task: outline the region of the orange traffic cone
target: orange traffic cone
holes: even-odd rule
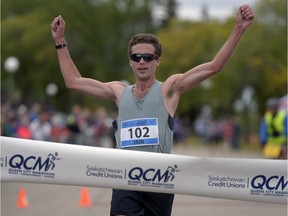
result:
[[[20,188],[19,193],[17,204],[17,207],[20,208],[28,208],[29,206],[28,200],[26,194],[26,192],[24,188]]]
[[[91,202],[89,192],[87,188],[85,187],[83,188],[82,188],[80,196],[80,200],[79,203],[80,207],[90,207],[92,203]]]

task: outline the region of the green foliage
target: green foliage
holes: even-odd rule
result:
[[[272,96],[277,97],[281,97],[287,93],[287,41],[286,32],[287,26],[285,4],[284,0],[266,1],[260,1],[255,7],[256,14],[255,21],[245,34],[236,52],[230,61],[221,73],[210,79],[212,84],[209,89],[200,84],[199,86],[184,94],[180,103],[179,112],[195,114],[195,110],[200,110],[204,104],[209,104],[214,109],[216,115],[230,114],[234,112],[233,105],[235,101],[241,98],[243,89],[248,86],[252,86],[255,90],[254,98],[259,105],[259,111],[263,110],[263,107],[267,98]],[[170,75],[176,73],[182,73],[193,67],[208,61],[212,60],[214,56],[228,37],[235,23],[235,18],[232,17],[223,23],[214,21],[206,22],[188,22],[175,19],[166,29],[161,29],[157,33],[163,43],[164,51],[162,63],[158,71],[158,78],[164,80]]]
[[[58,108],[64,109],[68,109],[72,103],[83,103],[88,106],[88,100],[91,107],[91,101],[88,97],[70,92],[66,90],[60,72],[53,41],[51,37],[50,28],[51,21],[58,15],[62,15],[66,22],[66,38],[71,55],[82,75],[98,79],[104,81],[123,79],[127,79],[130,74],[128,66],[127,49],[127,44],[133,34],[140,32],[153,32],[154,28],[152,20],[151,6],[157,3],[157,0],[151,1],[145,0],[140,4],[132,0],[121,0],[117,1],[109,0],[104,1],[96,0],[64,0],[60,1],[52,0],[48,1],[34,0],[29,1],[3,0],[2,5],[2,57],[1,61],[3,66],[4,60],[9,56],[15,56],[20,60],[21,64],[19,71],[15,75],[15,82],[18,89],[22,92],[26,102],[38,100],[45,102],[47,97],[45,91],[46,86],[50,83],[56,83],[59,88],[59,92],[56,97]],[[8,73],[2,73],[3,88],[6,89],[5,82],[8,78]]]
[[[163,60],[158,72],[159,79],[164,80],[170,75],[176,73],[181,73],[185,72],[191,68],[208,61],[212,60],[213,56],[221,47],[227,36],[227,29],[217,22],[205,23],[199,23],[183,22],[176,20],[169,27],[158,32],[158,34],[163,44],[164,50]],[[216,93],[221,94],[221,85],[219,86],[213,84],[212,89],[208,90],[199,86],[183,95],[179,109],[179,112],[189,113],[192,106],[193,107],[198,107],[204,104],[212,104],[216,105],[219,97]],[[212,78],[213,81],[216,78]]]
[[[71,104],[78,103],[92,107],[98,104],[112,106],[111,103],[95,100],[77,93],[72,93],[66,89],[61,75],[50,31],[50,22],[61,13],[66,22],[66,37],[71,55],[82,75],[103,81],[120,80],[128,80],[133,83],[132,74],[128,66],[127,49],[128,42],[133,34],[141,32],[149,32],[156,33],[161,39],[163,46],[162,62],[157,73],[157,78],[163,81],[170,75],[176,73],[182,73],[197,65],[211,60],[230,34],[235,22],[235,18],[228,19],[223,22],[218,21],[198,22],[178,20],[174,13],[176,1],[170,0],[137,1],[133,0],[63,0],[59,1],[53,0],[48,1],[38,0],[21,1],[17,0],[2,0],[1,20],[2,30],[1,34],[2,54],[1,65],[8,56],[15,56],[21,61],[20,69],[15,75],[15,84],[22,93],[24,103],[47,100],[45,89],[49,83],[56,83],[60,90],[55,97],[56,109],[68,110]],[[211,105],[215,111],[229,113],[233,112],[233,103],[240,98],[243,90],[246,86],[252,86],[255,90],[255,98],[262,109],[262,105],[267,98],[273,96],[280,97],[287,92],[287,4],[285,0],[261,0],[254,6],[256,14],[255,21],[246,33],[233,57],[221,74],[210,79],[212,85],[208,88],[201,84],[183,95],[178,111],[182,113],[194,113],[205,104]],[[167,8],[168,17],[164,18],[162,28],[157,29],[154,24],[152,7],[161,4]],[[2,90],[7,88],[8,73],[2,73]]]

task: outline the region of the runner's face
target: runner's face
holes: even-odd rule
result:
[[[140,58],[142,59],[138,62],[134,61],[130,59],[129,60],[130,65],[137,80],[146,81],[144,80],[154,79],[155,77],[156,69],[157,67],[160,63],[160,58],[156,58],[153,60],[149,61],[145,61],[144,58]],[[132,47],[131,52],[132,56],[134,54],[151,54],[155,55],[155,48],[150,44],[145,44],[141,43],[143,44],[137,44]]]

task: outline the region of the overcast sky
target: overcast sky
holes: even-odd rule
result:
[[[227,17],[228,16],[234,15],[234,13],[235,9],[244,4],[248,4],[252,6],[253,8],[253,5],[259,0],[178,0],[179,6],[178,4],[178,9],[177,13],[178,17],[186,19],[201,19],[201,9],[205,4],[208,8],[208,11],[210,16],[213,18],[222,19]]]

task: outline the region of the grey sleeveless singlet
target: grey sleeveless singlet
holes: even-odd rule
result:
[[[117,148],[132,150],[163,153],[171,153],[173,141],[173,119],[166,110],[164,103],[161,89],[162,83],[156,80],[147,94],[144,98],[138,100],[133,96],[132,91],[133,86],[131,84],[125,88],[120,98],[119,105],[119,110],[115,136],[117,144]]]

